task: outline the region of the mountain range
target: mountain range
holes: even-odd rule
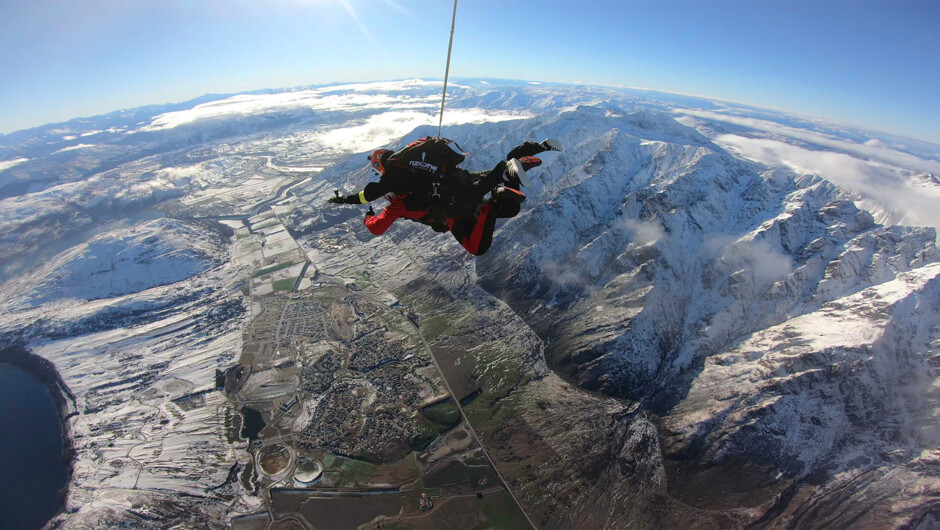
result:
[[[380,238],[368,234],[355,207],[326,205],[335,188],[353,194],[374,178],[363,161],[374,146],[397,148],[436,131],[434,110],[441,83],[415,80],[206,97],[186,104],[138,109],[0,136],[0,265],[6,272],[0,333],[52,360],[85,409],[72,421],[76,462],[66,512],[56,523],[140,521],[131,506],[144,505],[154,525],[189,521],[180,506],[209,504],[216,523],[261,506],[253,491],[224,496],[213,489],[241,457],[210,433],[221,418],[160,422],[174,398],[211,387],[214,368],[225,369],[237,355],[252,302],[238,289],[252,266],[235,251],[240,220],[271,208],[309,262],[305,278],[390,294],[410,310],[434,352],[481,350],[474,378],[482,382],[482,396],[468,418],[534,525],[547,528],[651,526],[935,526],[940,520],[940,430],[937,423],[940,365],[940,252],[937,247],[940,147],[840,124],[723,102],[620,88],[459,80],[449,93],[443,133],[470,154],[463,167],[488,170],[520,141],[557,138],[565,149],[543,154],[519,216],[499,222],[492,249],[478,259],[466,254],[451,236],[401,220]],[[106,223],[118,223],[52,255],[41,267],[26,267],[40,237],[58,240]],[[154,470],[182,451],[180,441],[200,447],[186,457],[205,469],[197,479],[175,464],[168,480]],[[124,421],[143,435],[116,443],[113,430]],[[119,222],[141,209],[164,212],[166,218]]]

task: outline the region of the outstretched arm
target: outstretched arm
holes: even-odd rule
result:
[[[364,190],[356,194],[352,194],[344,197],[339,196],[330,198],[328,202],[336,204],[366,204],[392,191],[391,186],[381,182],[371,182],[365,186]]]
[[[381,235],[400,217],[395,209],[390,206],[383,210],[377,215],[365,215],[364,223],[370,232],[374,235]]]

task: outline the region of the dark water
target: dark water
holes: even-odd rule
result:
[[[243,407],[241,410],[244,420],[243,427],[240,434],[243,439],[247,438],[252,442],[258,439],[258,435],[260,432],[266,425],[260,412],[249,407]]]
[[[65,485],[67,469],[62,457],[62,434],[61,423],[53,401],[46,387],[30,373],[7,364],[0,364],[0,528],[40,528],[56,513],[58,506],[57,492]]]

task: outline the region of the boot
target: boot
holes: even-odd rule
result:
[[[506,166],[505,177],[506,185],[517,190],[522,186],[530,187],[531,183],[522,164],[518,159],[513,158],[507,162]]]

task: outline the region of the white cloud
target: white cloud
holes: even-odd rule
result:
[[[178,181],[182,179],[188,179],[205,171],[204,167],[200,164],[188,166],[174,166],[162,168],[155,172],[155,177],[162,178],[172,181]]]
[[[590,276],[584,272],[583,267],[577,260],[564,260],[559,262],[551,261],[544,264],[541,268],[541,273],[554,287],[584,289],[591,288]],[[554,299],[549,305],[555,306]]]
[[[782,279],[793,271],[793,263],[790,257],[781,252],[766,241],[761,239],[754,239],[752,233],[738,239],[728,235],[715,235],[708,238],[704,243],[702,250],[706,259],[719,258],[721,263],[733,273],[740,272],[746,272],[756,284],[771,283]]]
[[[442,86],[442,82],[417,80],[352,84],[272,94],[244,94],[198,105],[190,109],[165,113],[157,116],[139,131],[156,131],[174,128],[186,124],[219,118],[248,116],[274,112],[289,112],[293,110],[315,110],[336,111],[373,109],[377,110],[417,108],[430,110],[439,105],[441,94],[434,89]]]
[[[750,138],[736,135],[720,135],[714,139],[720,145],[747,158],[770,165],[788,167],[800,173],[818,174],[845,189],[859,194],[892,210],[896,215],[896,223],[940,227],[940,186],[926,186],[914,182],[902,170],[881,162],[861,160],[847,154],[828,151],[815,151],[775,140]]]
[[[341,91],[346,92],[350,91],[359,92],[373,92],[380,93],[412,91],[416,89],[420,89],[443,88],[443,81],[426,80],[418,79],[412,79],[401,81],[389,81],[345,84],[319,88],[315,91],[326,93]],[[448,87],[470,88],[465,86],[449,82]],[[437,95],[439,100],[440,94]]]
[[[363,124],[329,130],[317,138],[324,146],[347,152],[359,152],[387,144],[401,137],[418,127],[424,125],[437,125],[438,115],[414,110],[406,111],[391,111],[371,116]],[[511,113],[497,113],[485,111],[481,109],[455,109],[444,112],[444,125],[495,122],[527,118],[527,115]]]
[[[0,161],[0,172],[10,168],[28,161],[28,158],[18,158],[4,161]]]
[[[723,261],[736,269],[751,271],[756,282],[773,282],[782,279],[793,271],[793,264],[790,258],[763,240],[745,240],[738,242],[727,249],[723,256]]]
[[[657,241],[665,235],[665,231],[661,223],[655,219],[647,222],[643,222],[630,218],[626,218],[620,224],[619,228],[627,232],[629,241],[638,245],[644,246]]]
[[[156,116],[149,125],[143,127],[140,131],[156,131],[168,129],[203,120],[226,117],[236,117],[295,109],[320,109],[345,110],[356,107],[369,107],[381,104],[389,105],[396,101],[392,96],[382,95],[321,96],[318,91],[303,91],[257,95],[245,94],[198,105],[190,109],[166,113]]]
[[[718,112],[699,110],[676,109],[676,112],[684,115],[729,123],[812,143],[819,146],[843,151],[861,159],[890,164],[901,168],[938,174],[940,170],[940,162],[923,158],[893,149],[879,139],[873,138],[861,144],[833,137],[806,129],[791,127],[767,120],[723,114]]]

